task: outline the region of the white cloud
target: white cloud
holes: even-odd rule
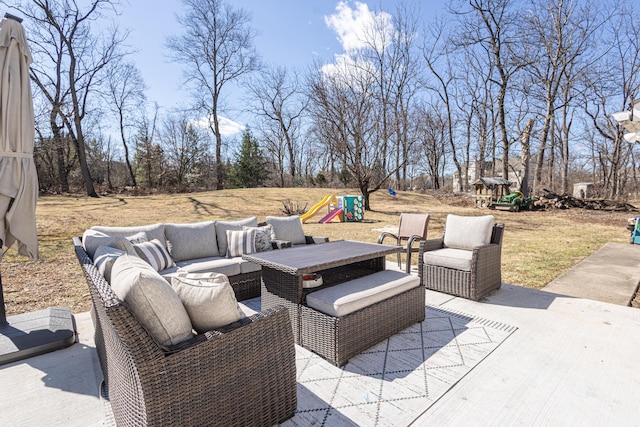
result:
[[[340,1],[336,7],[336,13],[325,17],[325,23],[332,30],[336,32],[339,41],[347,54],[351,54],[364,47],[373,43],[377,48],[383,48],[390,43],[393,32],[393,25],[391,15],[385,12],[374,13],[366,3],[355,2],[353,8],[345,1]]]
[[[365,73],[365,71],[371,64],[360,61],[347,54],[335,54],[335,61],[332,63],[325,64],[321,67],[321,71],[324,75],[347,79]]]
[[[241,132],[245,129],[245,126],[228,118],[222,116],[218,116],[218,120],[219,124],[220,132],[222,136],[230,136],[235,135]],[[197,127],[208,130],[210,117],[205,116],[199,120],[194,122]]]

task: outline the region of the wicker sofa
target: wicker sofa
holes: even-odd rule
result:
[[[79,237],[73,239],[77,257],[86,278],[92,300],[92,315],[95,327],[95,342],[105,381],[104,390],[108,395],[117,425],[158,425],[255,426],[274,425],[294,415],[297,406],[295,352],[293,335],[287,310],[279,307],[249,316],[227,325],[200,334],[174,345],[161,345],[136,318],[129,307],[119,299],[87,253]]]
[[[127,242],[122,246],[114,245],[110,238],[134,238],[142,233],[144,240],[157,240],[170,258],[170,263],[158,272],[169,281],[178,273],[193,273],[214,272],[223,274],[227,276],[234,290],[237,300],[241,301],[260,296],[261,267],[254,263],[243,260],[241,256],[229,256],[228,232],[242,233],[249,229],[257,230],[255,238],[257,251],[261,251],[260,244],[268,246],[262,249],[280,249],[294,245],[320,243],[328,241],[326,237],[304,235],[299,216],[283,217],[267,217],[265,222],[259,223],[255,216],[239,220],[220,220],[181,224],[175,223],[160,223],[138,226],[117,227],[107,226],[94,226],[84,232],[82,239],[82,243],[90,258],[95,259],[95,253],[100,245],[109,245],[116,246],[124,252],[136,254],[135,249]]]

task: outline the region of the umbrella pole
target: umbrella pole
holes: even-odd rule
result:
[[[0,326],[5,325],[7,324],[6,317],[6,311],[5,306],[4,295],[2,286],[2,282],[1,271],[0,274]]]

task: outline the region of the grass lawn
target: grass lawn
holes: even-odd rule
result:
[[[254,215],[262,222],[266,215],[282,215],[283,201],[288,200],[309,208],[328,194],[358,194],[357,190],[340,190],[297,188],[231,190],[171,195],[129,196],[110,196],[94,199],[83,197],[40,197],[37,207],[37,222],[41,260],[34,262],[27,261],[11,250],[4,255],[0,268],[8,316],[57,305],[69,307],[75,313],[89,310],[91,300],[71,242],[71,237],[81,235],[84,230],[93,225],[140,225],[158,222],[191,222],[215,219],[238,219]],[[497,222],[505,223],[502,282],[539,289],[608,242],[627,243],[629,234],[625,227],[627,218],[636,214],[625,212],[590,211],[578,209],[511,213],[475,208],[468,197],[399,192],[397,198],[391,198],[385,190],[374,193],[371,198],[371,211],[365,212],[364,222],[318,224],[319,215],[303,226],[306,234],[329,236],[330,240],[346,239],[377,242],[378,233],[372,229],[397,224],[400,212],[430,213],[431,217],[429,228],[429,237],[441,237],[447,214],[475,215],[494,214]]]

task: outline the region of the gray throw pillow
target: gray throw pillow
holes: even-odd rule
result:
[[[301,220],[299,216],[295,215],[296,216],[282,217],[267,216],[265,221],[273,227],[272,240],[280,240],[289,241],[294,245],[306,244],[306,240],[302,226]]]
[[[216,273],[181,273],[171,278],[171,285],[181,300],[188,314],[194,329],[199,333],[203,333],[231,323],[241,319],[244,315],[238,304],[234,293],[226,275]]]
[[[214,220],[187,224],[165,224],[165,232],[168,243],[167,244],[172,258],[176,261],[181,261],[218,256],[219,252],[217,244],[216,230]]]
[[[144,232],[147,236],[147,240],[157,239],[161,241],[163,245],[166,245],[165,233],[164,228],[165,227],[164,223],[157,223],[143,226],[126,226],[122,227],[102,226],[92,226],[90,230],[96,230],[111,236],[116,236],[129,237],[135,235],[140,232]]]
[[[90,229],[84,232],[82,238],[83,247],[89,256],[94,259],[96,250],[101,246],[106,246],[118,249],[136,255],[132,245],[125,237],[119,236],[110,236],[102,232]]]
[[[163,345],[174,345],[193,337],[191,321],[179,297],[166,280],[148,264],[139,257],[128,255],[122,255],[116,260],[113,266],[111,276],[111,286],[116,295],[125,303],[137,320],[157,342]]]

